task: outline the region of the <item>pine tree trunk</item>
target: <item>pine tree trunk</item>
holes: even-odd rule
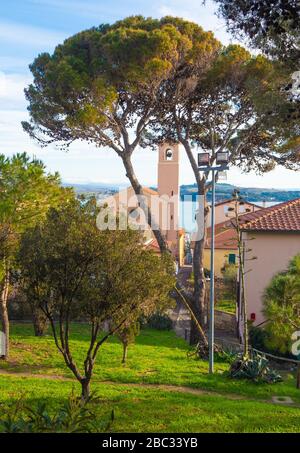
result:
[[[138,201],[140,201],[140,206],[144,212],[149,226],[151,227],[160,249],[162,253],[167,251],[168,249],[166,242],[162,234],[158,224],[155,219],[152,215],[150,207],[147,202],[142,199]],[[137,196],[143,196],[143,189],[136,176],[131,162],[130,157],[123,157],[123,163],[126,170],[126,175],[129,180],[134,191]]]
[[[128,347],[128,345],[124,343],[123,344],[123,351],[122,364],[125,364],[127,359]]]
[[[193,260],[194,284],[194,293],[193,297],[194,301],[192,309],[193,309],[194,314],[202,328],[206,327],[205,326],[205,289],[205,278],[203,266],[204,241],[203,240],[195,242]],[[190,344],[193,345],[199,342],[201,338],[201,336],[195,322],[192,320],[191,327]]]
[[[208,212],[209,212],[206,205],[206,195],[204,186],[198,186],[198,194],[200,197],[198,208],[199,212],[203,209],[203,219],[200,215],[198,222],[201,222],[199,228],[203,227],[203,237],[196,241],[195,240],[193,259],[194,287],[194,300],[193,311],[203,330],[206,326],[206,321],[207,307],[205,306],[206,284],[206,280],[204,270],[204,250],[206,238],[206,228]],[[191,329],[190,344],[192,345],[198,343],[201,337],[199,330],[194,322],[192,322]],[[204,206],[200,205],[203,201]]]
[[[4,356],[0,357],[6,360],[9,356],[9,336],[10,332],[9,325],[9,321],[7,305],[9,286],[9,273],[7,270],[4,278],[1,290],[1,297],[0,310],[2,326],[2,330],[4,334],[5,338],[5,347]]]

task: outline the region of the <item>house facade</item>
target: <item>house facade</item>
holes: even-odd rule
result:
[[[254,325],[258,325],[266,321],[263,314],[263,297],[265,289],[269,284],[273,276],[278,273],[286,270],[290,261],[295,255],[300,253],[300,198],[288,202],[282,203],[272,207],[243,216],[242,235],[247,250],[245,265],[245,292],[247,300],[248,310],[248,317],[253,321]]]
[[[214,261],[215,265],[214,269],[216,278],[223,278],[223,272],[224,267],[228,264],[237,265],[238,261],[238,256],[237,235],[235,229],[226,227],[226,223],[224,222],[219,225],[216,225],[215,238],[215,256]],[[207,238],[205,243],[204,258],[204,268],[210,271],[211,247],[211,230],[209,227],[207,233]]]
[[[227,221],[228,219],[228,214],[230,209],[235,209],[235,205],[236,203],[235,199],[228,199],[215,203],[215,224],[217,225]],[[242,205],[241,203],[238,208],[239,210],[239,215],[243,215],[249,212],[255,212],[262,209],[262,207],[248,201],[244,201]],[[211,227],[211,217],[209,214],[207,221],[207,227]]]
[[[236,209],[236,203],[235,199],[227,199],[215,204],[215,276],[222,279],[224,266],[231,264],[236,265],[238,261],[238,255],[237,236],[236,232],[232,227],[230,220],[229,220],[232,215],[231,211]],[[211,217],[209,213],[206,223],[207,223],[207,235],[205,243],[204,256],[204,268],[210,271],[211,228]],[[246,213],[251,213],[262,210],[263,208],[251,202],[243,201],[243,203],[238,205],[239,212],[239,216],[243,216]],[[194,245],[192,242],[192,249]]]

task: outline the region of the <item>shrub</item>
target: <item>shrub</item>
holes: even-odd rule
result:
[[[279,357],[284,357],[294,359],[296,358],[288,351],[284,352],[280,349],[274,346],[274,342],[273,342],[271,333],[267,330],[259,327],[251,326],[249,330],[249,337],[251,345],[254,349],[256,349],[265,353],[269,353]]]
[[[274,370],[269,367],[269,362],[267,358],[263,355],[257,354],[253,354],[251,358],[244,359],[239,355],[237,356],[235,361],[231,364],[230,371],[230,377],[237,379],[246,379],[251,380],[255,382],[274,383],[282,381],[282,377]]]
[[[116,335],[119,339],[121,342],[123,346],[123,350],[122,363],[125,364],[127,359],[128,346],[135,343],[136,337],[139,335],[140,331],[140,324],[137,320],[136,322],[130,322],[126,323],[121,327],[117,330]]]
[[[173,326],[172,320],[165,314],[163,314],[158,312],[151,315],[147,320],[146,318],[146,323],[143,323],[143,325],[148,327],[151,328],[159,330],[172,330]]]
[[[236,282],[237,278],[237,268],[235,264],[233,264],[225,263],[224,266],[221,271],[224,279],[227,284],[227,282],[229,283]]]
[[[0,433],[65,433],[104,432],[108,431],[114,419],[114,412],[112,411],[111,416],[104,419],[99,423],[99,419],[95,424],[95,414],[91,406],[94,403],[98,403],[98,398],[92,397],[85,401],[79,398],[75,397],[73,390],[68,399],[57,411],[54,415],[50,415],[46,402],[39,402],[35,409],[26,405],[25,395],[22,395],[16,402],[14,401],[7,409],[2,411],[4,417],[0,422]]]
[[[264,314],[268,322],[266,326],[269,336],[267,343],[270,347],[275,348],[283,354],[290,353],[292,342],[291,337],[294,331],[300,327],[299,319],[300,303],[300,255],[296,255],[291,261],[286,271],[275,275],[265,290],[264,299]]]
[[[269,339],[269,333],[265,330],[261,328],[253,326],[252,325],[249,329],[249,339],[252,347],[256,349],[260,350],[264,352],[271,352],[267,346],[267,343]]]

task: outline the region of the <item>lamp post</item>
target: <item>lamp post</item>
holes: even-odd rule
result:
[[[214,373],[214,317],[215,281],[214,283],[215,275],[214,271],[215,245],[215,188],[216,172],[228,170],[228,152],[217,152],[215,160],[216,164],[212,165],[210,153],[198,153],[198,167],[199,171],[211,172],[212,176],[212,191],[211,214],[211,245],[210,268],[210,284],[209,325],[209,373],[212,374]]]

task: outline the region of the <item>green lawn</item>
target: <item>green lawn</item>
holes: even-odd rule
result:
[[[96,366],[92,388],[104,399],[97,409],[99,416],[108,413],[114,407],[116,415],[116,420],[113,425],[113,431],[184,432],[192,431],[227,432],[283,431],[300,432],[300,409],[296,407],[284,407],[271,404],[272,395],[289,396],[300,405],[300,391],[295,388],[295,376],[286,374],[284,382],[275,385],[259,384],[231,380],[226,373],[228,365],[224,363],[217,363],[215,375],[211,376],[207,373],[208,363],[187,358],[188,345],[172,332],[149,330],[142,330],[136,344],[130,348],[127,365],[121,365],[121,346],[115,338],[110,339],[100,351]],[[33,405],[40,399],[47,399],[53,407],[70,393],[73,383],[67,380],[51,380],[49,376],[71,377],[53,343],[52,337],[34,338],[31,326],[17,324],[12,327],[12,338],[11,357],[8,363],[0,362],[0,402],[4,403],[24,392]],[[81,361],[87,347],[88,329],[87,325],[73,324],[72,344],[73,354],[76,360]],[[213,393],[202,394],[189,393],[183,389],[151,387],[151,384],[185,386]],[[29,373],[41,377],[20,377],[16,373]],[[12,376],[1,375],[1,370],[16,374]],[[134,386],[123,385],[127,383],[139,384]]]
[[[231,313],[236,313],[236,304],[234,300],[226,299],[222,299],[217,302],[216,307],[219,310]]]

